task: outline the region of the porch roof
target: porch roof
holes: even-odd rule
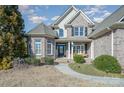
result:
[[[68,38],[63,38],[55,39],[56,42],[66,42],[70,41],[77,42],[91,42],[92,40],[93,39],[89,39],[85,37],[72,37]]]

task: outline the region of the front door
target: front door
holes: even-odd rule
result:
[[[64,55],[65,45],[58,45],[58,57],[64,57]]]

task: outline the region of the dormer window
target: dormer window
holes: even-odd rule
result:
[[[124,22],[124,18],[120,21],[123,22]]]
[[[59,34],[58,32],[59,37],[63,37],[64,36],[64,32],[63,29],[59,29]]]

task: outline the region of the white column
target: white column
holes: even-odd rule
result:
[[[56,58],[56,42],[54,42],[54,48],[53,52],[54,54],[54,58]]]
[[[68,59],[70,59],[70,40],[68,43]]]
[[[71,59],[73,59],[73,42],[71,42]]]
[[[92,40],[91,45],[91,59],[94,59],[94,40]]]
[[[114,38],[113,39],[114,35],[112,30],[111,32],[111,36],[112,34],[111,39],[111,55],[114,56],[113,50],[114,51],[113,49],[115,47],[113,46]]]

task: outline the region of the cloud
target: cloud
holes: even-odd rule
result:
[[[97,18],[99,17],[94,17],[93,20],[98,23],[102,22],[104,19],[105,18],[99,18],[101,17]]]
[[[28,11],[29,14],[34,14],[35,12],[35,10],[33,9],[31,9],[29,10]]]
[[[98,23],[102,21],[108,16],[112,13],[110,12],[107,10],[106,11],[106,6],[100,5],[96,5],[94,6],[87,6],[85,10],[85,13],[90,17],[94,20],[92,21],[98,22]]]
[[[43,21],[45,21],[49,19],[44,16],[41,16],[33,15],[28,17],[31,22],[35,24],[38,24],[42,22]]]
[[[102,17],[106,18],[107,17],[112,13],[106,10],[104,10],[103,13]]]
[[[105,6],[97,5],[95,6],[87,6],[86,10],[85,8],[85,13],[90,16],[93,16],[97,13],[102,13],[104,11],[100,11],[105,8]]]
[[[55,16],[50,19],[53,21],[57,20],[57,19],[61,16]]]
[[[102,22],[105,18],[109,16],[111,13],[106,10],[104,10],[102,15],[98,17],[94,17],[93,20],[98,23]]]

